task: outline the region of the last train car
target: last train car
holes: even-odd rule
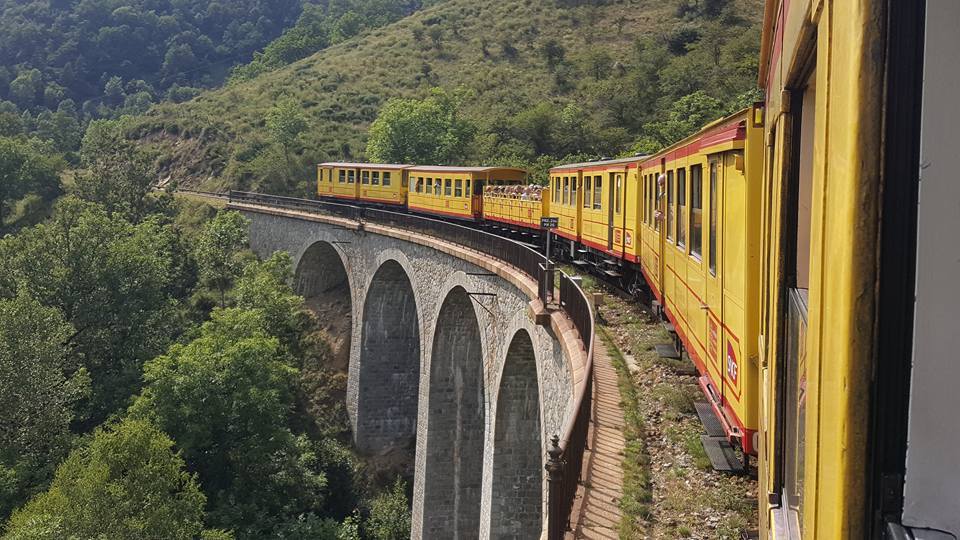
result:
[[[762,194],[759,352],[762,385],[760,475],[761,535],[768,540],[825,539],[954,540],[960,536],[960,391],[960,315],[960,185],[956,173],[960,119],[960,2],[953,0],[767,0],[758,80],[765,89],[765,175]]]

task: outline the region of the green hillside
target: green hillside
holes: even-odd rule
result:
[[[449,0],[389,25],[360,35],[286,67],[205,94],[185,104],[163,104],[129,123],[128,132],[156,152],[161,178],[208,189],[239,188],[308,193],[314,163],[332,159],[364,159],[368,127],[389,98],[422,98],[437,86],[460,99],[463,116],[475,126],[475,135],[458,162],[518,164],[540,169],[569,155],[610,155],[652,148],[754,98],[761,0],[645,0],[601,5],[576,1]],[[293,171],[284,167],[266,120],[278,103],[293,104],[303,114],[307,128],[293,147]]]

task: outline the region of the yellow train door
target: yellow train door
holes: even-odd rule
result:
[[[705,299],[707,311],[706,353],[705,361],[717,375],[716,381],[719,386],[716,390],[721,397],[724,391],[724,366],[725,352],[722,347],[725,342],[723,288],[724,273],[722,237],[723,233],[719,228],[726,225],[723,216],[723,179],[724,173],[723,156],[718,154],[709,156],[704,188],[707,193],[703,200],[707,206],[705,220],[706,243],[704,257],[707,269],[705,281],[706,294]]]

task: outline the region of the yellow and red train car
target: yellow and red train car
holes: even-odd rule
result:
[[[483,199],[484,187],[490,185],[519,185],[526,181],[527,173],[524,169],[501,167],[413,166],[407,169],[411,187],[408,196],[408,209],[412,211],[462,220],[476,221],[483,217]]]
[[[337,162],[329,162],[318,165],[318,196],[324,197],[400,207],[405,207],[407,203],[407,177],[406,170],[410,165]]]

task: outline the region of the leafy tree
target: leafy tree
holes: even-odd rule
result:
[[[203,325],[198,337],[185,345],[173,345],[167,354],[148,362],[144,372],[146,386],[131,408],[133,417],[151,419],[174,437],[191,467],[198,472],[201,483],[210,498],[210,521],[216,525],[236,527],[241,537],[258,537],[290,519],[320,508],[323,502],[326,481],[307,439],[295,436],[287,427],[288,415],[292,409],[295,372],[277,338],[269,336],[263,313],[231,308],[214,311],[211,320]]]
[[[285,252],[276,252],[269,260],[251,262],[245,266],[235,288],[236,307],[251,310],[255,310],[262,314],[268,333],[278,338],[285,347],[296,357],[300,357],[302,353],[299,340],[306,326],[306,322],[303,316],[303,299],[293,293],[288,284],[293,277],[291,257]]]
[[[138,390],[142,362],[165,350],[173,336],[179,332],[181,324],[171,296],[179,285],[181,267],[174,261],[185,252],[172,228],[153,217],[135,226],[117,216],[109,216],[98,206],[70,197],[59,202],[50,221],[21,231],[18,235],[0,239],[0,297],[13,297],[21,288],[45,306],[57,308],[74,330],[65,342],[92,376],[92,396],[85,406],[85,422],[95,426],[124,403],[127,397]]]
[[[51,200],[59,194],[61,189],[59,177],[63,164],[59,159],[38,151],[32,143],[0,137],[0,231],[9,214],[10,204],[30,193],[39,194],[44,200]]]
[[[645,132],[664,145],[670,144],[693,133],[708,123],[722,116],[726,110],[721,102],[702,91],[697,91],[678,100],[670,109],[665,119],[647,124],[644,128]]]
[[[461,116],[460,107],[465,95],[459,92],[452,94],[436,87],[424,100],[394,98],[388,101],[370,128],[366,155],[372,160],[391,163],[434,164],[448,164],[462,159],[476,130],[473,124]]]
[[[205,497],[199,488],[193,475],[185,471],[183,459],[173,451],[173,440],[147,421],[126,420],[121,423],[97,430],[89,444],[72,452],[60,467],[50,488],[14,514],[9,523],[4,538],[12,540],[26,539],[101,538],[179,539],[190,540],[198,537],[223,540],[231,537],[221,531],[203,531]]]
[[[152,167],[148,158],[139,150],[135,144],[124,136],[121,125],[117,121],[99,120],[90,124],[84,137],[81,154],[82,162],[86,170],[76,176],[75,192],[81,198],[101,204],[110,214],[117,213],[135,221],[139,220],[145,213],[146,199],[153,181]]]
[[[52,476],[54,465],[65,455],[70,437],[69,425],[74,416],[74,406],[90,385],[85,369],[79,369],[66,344],[73,331],[58,310],[42,306],[21,290],[14,298],[0,300],[0,410],[4,411],[0,421],[0,471],[6,470],[9,480],[6,490],[0,486],[0,520],[4,520],[14,508],[36,493]]]
[[[21,71],[16,78],[10,84],[10,95],[17,103],[23,107],[29,107],[37,103],[42,86],[42,75],[40,71],[35,69]]]
[[[374,540],[405,540],[410,537],[411,518],[409,505],[406,495],[406,484],[398,477],[392,488],[374,499],[371,506],[370,516],[364,526],[369,537]]]
[[[275,143],[282,148],[288,167],[292,171],[291,160],[290,156],[300,137],[307,127],[307,123],[300,104],[293,100],[287,99],[278,103],[267,115],[267,127]]]
[[[204,227],[197,241],[195,255],[199,267],[201,279],[219,292],[221,308],[226,305],[226,293],[243,269],[243,260],[240,255],[248,240],[247,232],[248,222],[240,213],[229,211],[222,211]]]

